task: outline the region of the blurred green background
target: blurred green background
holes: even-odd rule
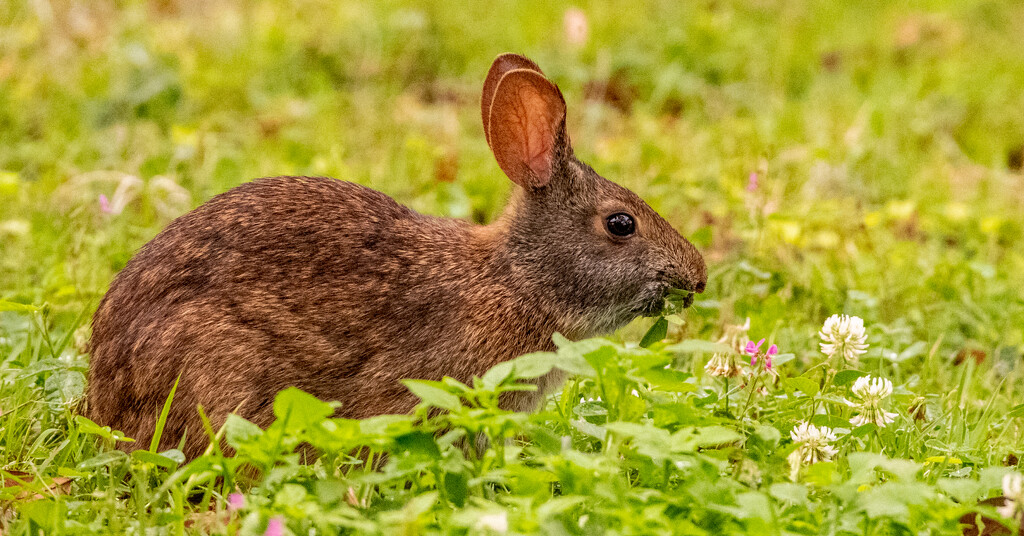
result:
[[[421,211],[486,222],[499,213],[511,188],[490,155],[479,124],[478,94],[489,63],[499,52],[521,52],[536,60],[567,95],[571,133],[578,155],[607,177],[636,191],[703,250],[711,270],[709,290],[688,317],[690,334],[708,337],[723,323],[752,317],[753,329],[796,351],[814,352],[813,334],[827,314],[841,311],[865,317],[878,355],[894,358],[916,340],[944,359],[975,351],[994,358],[993,374],[1020,359],[1024,326],[1024,4],[1006,2],[832,2],[766,1],[535,3],[180,1],[138,2],[11,0],[0,3],[0,299],[49,305],[55,328],[73,331],[92,312],[116,271],[169,221],[216,194],[255,177],[286,174],[331,176],[370,185]],[[24,320],[0,315],[0,346],[17,347]]]

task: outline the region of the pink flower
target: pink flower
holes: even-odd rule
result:
[[[108,198],[103,194],[99,194],[98,200],[100,209],[103,213],[107,214],[111,214],[112,210],[110,206]]]
[[[227,506],[229,511],[236,511],[244,508],[245,504],[245,500],[243,495],[239,493],[233,493],[228,496]]]
[[[284,523],[282,517],[273,517],[268,523],[264,536],[284,536]]]
[[[760,348],[766,340],[763,338],[755,344],[753,341],[748,341],[744,351],[751,356],[751,365],[752,367],[756,365],[758,356],[760,355]],[[767,369],[772,370],[772,358],[777,355],[779,351],[777,345],[772,344],[768,349],[764,355],[766,360],[765,365]]]
[[[753,192],[758,189],[759,181],[759,177],[757,172],[751,172],[748,179],[748,183],[746,189],[749,192]]]
[[[762,338],[756,345],[753,341],[748,341],[747,346],[746,344],[745,352],[752,357],[751,362],[751,366],[755,365],[757,360],[757,356],[759,352],[760,346],[764,343],[765,339]]]

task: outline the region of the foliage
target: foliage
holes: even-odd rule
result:
[[[1014,522],[978,500],[999,495],[1001,481],[1024,450],[1024,238],[1024,43],[1022,6],[985,0],[920,4],[843,2],[594,3],[572,11],[553,3],[460,5],[408,0],[385,4],[337,2],[29,2],[0,2],[0,509],[0,533],[263,533],[278,520],[289,533],[952,534],[972,511],[1013,529]],[[422,403],[415,414],[354,421],[332,418],[333,406],[295,390],[282,391],[274,405],[277,421],[265,431],[236,416],[216,431],[208,454],[186,464],[180,452],[142,445],[130,455],[114,447],[130,438],[76,414],[87,373],[88,319],[116,271],[170,220],[221,191],[255,177],[282,174],[329,175],[370,185],[423,212],[486,222],[498,216],[509,191],[480,133],[476,92],[492,57],[509,50],[534,57],[565,92],[576,153],[601,173],[639,193],[698,246],[710,263],[710,283],[691,308],[636,322],[611,338],[559,343],[558,353],[524,355],[470,383],[407,381]],[[862,317],[868,346],[856,366],[821,354],[819,330],[832,313]],[[539,412],[513,413],[498,409],[500,394],[554,368],[572,374]],[[804,422],[833,432],[819,463],[795,463],[812,447],[792,432]],[[747,337],[780,347],[770,369],[742,352]],[[739,365],[739,376],[723,378],[704,370],[715,354]]]

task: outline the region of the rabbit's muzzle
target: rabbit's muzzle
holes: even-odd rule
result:
[[[706,285],[706,270],[696,276],[682,275],[660,272],[653,282],[648,283],[637,298],[638,305],[631,311],[637,316],[656,316],[664,309],[665,301],[670,293],[686,293],[681,302],[684,307],[690,307],[694,300],[695,294],[704,292]]]

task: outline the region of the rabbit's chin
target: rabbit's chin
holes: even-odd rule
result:
[[[590,317],[588,324],[582,331],[588,336],[596,336],[607,335],[623,327],[636,318],[657,316],[664,309],[667,288],[660,285],[652,285],[646,289],[629,302],[620,306],[604,311],[595,317]]]
[[[636,299],[636,306],[630,311],[634,318],[638,316],[647,317],[657,316],[665,308],[665,300],[669,289],[668,286],[661,284],[654,284],[648,286]]]

